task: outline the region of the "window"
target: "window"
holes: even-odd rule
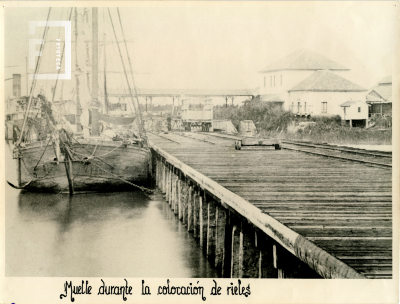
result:
[[[264,87],[266,87],[266,77],[264,75]]]
[[[322,113],[327,113],[327,102],[322,102],[321,114]]]
[[[270,76],[270,86],[272,86],[272,76]]]
[[[283,84],[283,78],[281,74],[281,87]]]
[[[361,107],[358,107],[358,111],[360,114],[361,110]]]
[[[301,104],[299,101],[297,107],[298,108],[297,112],[299,113],[301,108]]]
[[[307,104],[308,103],[304,102],[304,112],[307,113]]]

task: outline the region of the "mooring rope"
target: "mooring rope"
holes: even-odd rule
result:
[[[48,141],[44,150],[38,161],[33,170],[34,171],[35,171],[41,160],[44,155],[45,151],[46,153],[47,148],[49,145],[51,138],[51,136],[48,140]]]
[[[141,190],[146,193],[150,193],[148,194],[154,193],[154,190],[149,189],[142,186],[137,185],[126,180],[122,178],[99,166],[93,162],[92,164],[94,165],[103,171],[109,174],[126,183]]]

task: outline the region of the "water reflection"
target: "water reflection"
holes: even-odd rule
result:
[[[6,276],[70,276],[139,277],[217,277],[216,272],[204,257],[197,243],[158,194],[148,198],[140,191],[132,192],[89,194],[79,194],[72,197],[65,195],[24,193],[13,189],[7,189],[6,220]]]

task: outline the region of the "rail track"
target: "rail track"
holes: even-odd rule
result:
[[[334,145],[325,144],[321,144],[302,142],[286,141],[282,141],[282,148],[285,149],[327,157],[334,158],[356,162],[363,163],[369,165],[391,168],[392,166],[392,152],[377,151],[373,151],[355,148],[347,147],[342,147]]]
[[[297,257],[307,256],[306,262],[313,270],[317,262],[324,266],[327,255],[331,255],[367,278],[382,279],[393,278],[392,255],[392,174],[390,164],[391,158],[389,153],[305,142],[291,142],[283,140],[281,151],[273,151],[269,148],[244,146],[242,150],[235,150],[234,143],[242,137],[208,132],[182,133],[169,132],[161,134],[149,134],[152,143],[162,158],[158,159],[158,176],[162,178],[161,185],[170,185],[168,198],[183,200],[178,207],[177,215],[182,206],[197,206],[198,202],[195,198],[192,204],[187,203],[193,198],[193,189],[200,189],[201,197],[205,197],[201,192],[203,188],[214,196],[212,198],[201,200],[201,204],[208,201],[213,202],[207,209],[207,221],[219,218],[213,213],[214,203],[223,202],[217,207],[236,206],[239,213],[248,202],[251,209],[243,213],[247,224],[253,215],[260,216],[260,220],[266,217],[271,220],[266,227],[275,221],[292,230],[291,235],[297,234],[315,246],[325,251],[326,255],[316,255],[316,251],[302,242],[290,242],[297,245],[295,252],[305,252]],[[268,228],[267,235],[276,241],[287,240],[282,231]],[[248,227],[237,224],[229,234],[218,234],[232,236],[228,244],[239,244],[237,231],[238,227]],[[184,211],[182,218],[188,226],[193,224],[198,219],[188,220],[190,212]],[[176,171],[184,172],[187,178],[176,183]],[[242,235],[244,240],[255,233],[245,228]],[[330,267],[326,277],[331,277],[331,271],[340,268]],[[230,192],[228,196],[224,196],[225,190],[215,190],[221,187]],[[226,204],[234,197],[234,206]],[[310,253],[317,257],[312,260],[308,257]],[[283,273],[290,275],[290,266]],[[298,265],[294,261],[283,265]],[[242,261],[256,261],[243,257]],[[276,252],[282,252],[282,248],[278,246]],[[181,194],[176,197],[176,189]],[[232,254],[240,251],[233,249]],[[222,224],[215,227],[227,227]],[[257,227],[263,231],[263,225]],[[250,255],[254,251],[246,250]],[[232,255],[235,264],[236,255]],[[176,202],[170,206],[177,207]],[[253,223],[259,225],[258,220]],[[190,193],[190,187],[194,187]]]
[[[383,167],[388,168],[392,168],[392,152],[369,150],[343,146],[332,145],[324,143],[325,144],[320,144],[302,141],[292,141],[282,140],[282,149],[317,155],[324,157],[332,158],[361,163],[368,165]],[[197,134],[212,136],[231,140],[240,139],[240,137],[231,135],[207,133],[205,131]]]

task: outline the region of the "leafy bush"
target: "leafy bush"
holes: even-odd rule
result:
[[[355,128],[351,128],[341,125],[341,117],[337,115],[329,117],[315,116],[308,119],[307,121],[316,123],[306,125],[303,129],[296,126],[301,119],[295,117],[293,113],[288,111],[284,111],[280,106],[272,103],[263,102],[258,98],[245,101],[243,106],[218,106],[214,107],[214,119],[230,119],[237,129],[241,120],[253,120],[261,137],[273,137],[282,139],[310,141],[324,143],[351,144],[391,144],[392,140],[392,135],[391,130],[383,131],[378,131]],[[375,122],[378,125],[386,126],[391,125],[391,118],[387,117]]]

